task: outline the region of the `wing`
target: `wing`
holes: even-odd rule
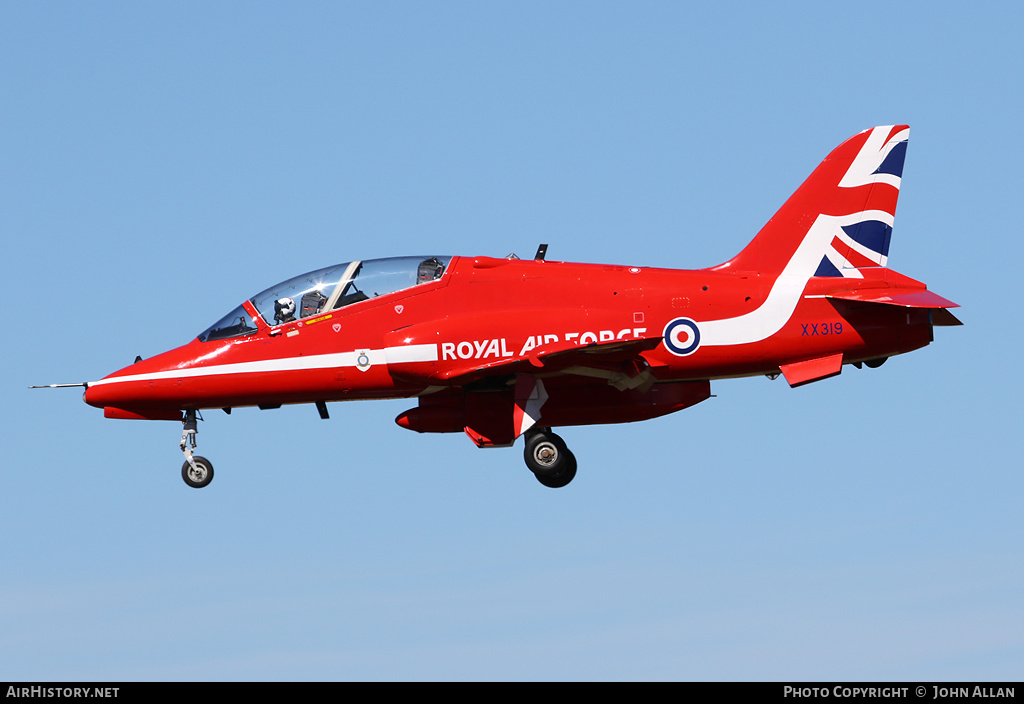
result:
[[[629,421],[664,414],[703,400],[710,395],[708,382],[689,385],[674,384],[664,389],[653,388],[655,379],[641,353],[658,347],[660,336],[582,345],[572,342],[556,342],[533,349],[523,356],[493,359],[444,359],[436,361],[387,362],[390,373],[396,378],[424,385],[427,389],[419,398],[419,406],[395,418],[400,426],[421,432],[449,432],[462,430],[480,447],[507,446],[543,419],[555,419],[561,424]],[[491,340],[499,355],[505,350],[504,340]],[[554,396],[549,404],[549,386]]]
[[[646,361],[640,356],[642,352],[653,349],[662,341],[659,336],[581,345],[573,341],[560,341],[534,348],[522,356],[500,356],[508,353],[503,340],[492,340],[496,351],[496,359],[443,359],[439,361],[388,361],[389,372],[397,379],[431,385],[466,387],[497,378],[506,379],[523,373],[547,377],[571,374],[604,378],[612,385],[623,388],[634,388],[644,381],[636,381],[647,367]]]

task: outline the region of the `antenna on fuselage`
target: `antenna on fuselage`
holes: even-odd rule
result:
[[[547,244],[540,244],[537,251],[535,256],[535,260],[544,260],[545,258],[548,246]]]

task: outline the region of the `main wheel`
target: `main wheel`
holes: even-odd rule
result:
[[[543,431],[537,431],[527,435],[525,439],[524,460],[530,470],[536,474],[543,474],[554,473],[561,469],[566,460],[567,449],[565,444],[560,437],[552,433]]]
[[[535,474],[538,481],[543,485],[550,488],[560,488],[566,486],[576,476],[577,466],[577,462],[575,457],[571,451],[566,450],[567,455],[565,465],[563,469],[554,474]]]
[[[182,467],[182,477],[186,484],[194,488],[202,488],[208,485],[212,480],[214,475],[214,471],[212,463],[204,457],[198,456],[192,456],[196,466],[196,470],[193,470],[190,464],[186,461]]]
[[[559,488],[569,483],[575,475],[577,466],[575,458],[560,437],[552,433],[544,431],[537,431],[528,435],[525,440],[524,459],[527,466],[543,485],[553,488]]]

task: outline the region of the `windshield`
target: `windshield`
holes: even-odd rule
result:
[[[238,307],[225,316],[198,336],[202,342],[241,336],[254,333],[257,329],[251,317],[242,306]]]
[[[366,300],[441,279],[450,262],[452,256],[414,256],[355,261],[315,270],[287,280],[269,288],[252,298],[251,302],[265,322],[272,326],[306,318]],[[252,334],[256,329],[252,319],[240,306],[201,334],[199,340],[206,341]]]

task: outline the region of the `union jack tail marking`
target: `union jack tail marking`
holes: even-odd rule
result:
[[[839,184],[840,188],[869,189],[863,209],[835,219],[833,236],[815,272],[816,276],[863,278],[862,269],[886,265],[909,133],[909,127],[877,127],[869,131],[867,139]]]
[[[745,344],[765,339],[778,332],[792,315],[811,276],[869,279],[873,270],[886,266],[909,131],[907,125],[878,127],[859,133],[834,149],[741,252],[737,256],[712,270],[731,272],[754,272],[774,279],[767,297],[755,310],[735,317],[700,322],[699,334],[701,347]]]
[[[773,275],[822,276],[863,278],[865,269],[886,266],[910,128],[900,125],[876,127],[859,133],[833,150],[741,253],[716,269],[747,270]],[[799,250],[801,262],[795,267],[794,258]]]

